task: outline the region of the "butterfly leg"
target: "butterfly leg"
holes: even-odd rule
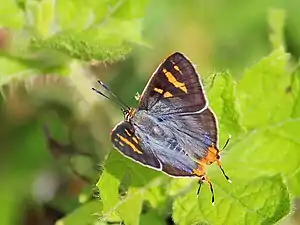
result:
[[[198,180],[199,186],[197,192],[197,199],[199,196],[200,190],[203,183],[203,182],[207,182],[209,186],[212,196],[212,201],[211,199],[213,206],[214,204],[214,199],[215,201],[213,186],[211,182],[206,176],[202,176],[199,181]]]
[[[218,155],[217,159],[217,163],[224,176],[230,184],[232,182],[228,176],[226,174],[223,168],[222,167],[220,160],[220,155]],[[225,149],[229,142],[231,138],[231,134],[226,141],[221,151],[219,152],[221,152]]]
[[[218,160],[217,163],[224,176],[227,180],[229,183],[233,183],[232,182],[228,176],[226,174],[223,168],[222,167],[220,160]]]

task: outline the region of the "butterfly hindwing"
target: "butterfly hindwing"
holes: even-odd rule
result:
[[[148,111],[162,114],[194,112],[201,110],[207,107],[207,102],[201,82],[199,81],[199,77],[194,67],[188,59],[182,54],[177,52],[168,57],[157,69],[152,76],[140,98],[138,109],[143,109]]]
[[[121,152],[124,155],[144,165],[152,168],[157,170],[161,170],[161,165],[157,158],[155,156],[151,151],[144,149],[140,146],[139,140],[134,133],[134,129],[132,125],[128,122],[124,121],[120,123],[112,130],[111,135],[111,140],[115,148]]]
[[[172,130],[172,136],[167,137],[161,142],[160,146],[157,146],[152,150],[162,164],[162,171],[172,176],[195,176],[193,171],[197,169],[201,166],[198,162],[207,157],[209,148],[218,145],[218,137],[217,122],[214,114],[209,107],[200,113],[192,113],[190,114],[165,116],[161,117],[165,120],[165,129]]]
[[[195,175],[190,172],[187,172],[183,170],[173,166],[174,165],[167,164],[163,164],[162,171],[168,174],[169,175],[177,177],[192,177]]]
[[[168,174],[169,175],[179,177],[190,177],[194,176],[193,171],[195,169],[198,167],[197,163],[187,156],[180,153],[172,152],[174,153],[169,152],[167,156],[168,157],[163,158],[161,154],[158,154],[158,158],[160,159],[162,166],[162,171]]]
[[[170,128],[188,154],[192,157],[198,160],[207,156],[208,151],[210,147],[218,147],[218,128],[217,121],[214,114],[209,107],[200,113],[195,113],[165,117],[167,126]]]

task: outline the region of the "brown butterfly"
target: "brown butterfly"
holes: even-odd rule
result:
[[[217,120],[213,112],[209,107],[207,98],[203,89],[203,86],[195,69],[191,62],[182,53],[176,52],[168,57],[157,69],[151,77],[142,94],[139,98],[139,103],[137,108],[130,108],[125,104],[115,95],[100,80],[99,82],[115,99],[110,98],[98,90],[93,88],[93,90],[118,104],[121,108],[124,114],[124,120],[115,126],[111,133],[111,140],[115,148],[125,156],[143,165],[156,170],[161,171],[173,177],[198,177],[200,185],[197,192],[197,196],[199,195],[201,184],[206,181],[209,185],[212,193],[212,202],[214,202],[214,194],[212,184],[206,174],[206,166],[216,162],[227,180],[230,181],[229,177],[225,174],[220,162],[220,154],[221,150],[218,149],[218,129]],[[228,139],[225,144],[222,150],[226,147],[230,139]]]

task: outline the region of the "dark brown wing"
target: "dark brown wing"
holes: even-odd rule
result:
[[[130,123],[125,121],[124,121],[120,123],[112,130],[111,135],[111,140],[115,148],[124,155],[135,161],[136,161],[146,166],[157,170],[161,170],[162,165],[161,164],[155,156],[151,150],[146,149],[142,149],[140,142],[134,133],[134,129]]]
[[[190,172],[179,168],[175,166],[171,165],[167,163],[165,163],[164,165],[163,163],[162,171],[171,176],[178,177],[194,177],[195,175],[192,171],[192,169]],[[197,167],[196,163],[194,169],[198,168]]]
[[[162,114],[178,113],[185,112],[193,112],[205,109],[207,106],[207,101],[198,75],[193,65],[183,54],[176,52],[167,58],[156,70],[149,81],[140,99],[138,108]]]

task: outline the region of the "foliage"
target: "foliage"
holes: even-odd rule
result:
[[[149,213],[154,211],[153,216],[161,215],[164,206],[158,202],[173,202],[173,211],[172,216],[176,224],[273,224],[289,214],[291,207],[290,193],[296,196],[299,185],[297,177],[291,174],[296,174],[300,159],[297,155],[299,144],[297,140],[298,130],[300,126],[300,118],[294,115],[293,110],[299,104],[287,90],[290,84],[291,73],[287,69],[289,57],[281,45],[269,55],[247,70],[237,84],[233,81],[229,73],[221,73],[217,74],[212,88],[209,92],[211,106],[215,111],[219,119],[223,144],[226,137],[223,135],[234,134],[231,144],[224,153],[223,164],[233,181],[233,184],[227,184],[216,167],[212,168],[209,173],[214,185],[217,198],[215,207],[211,206],[209,189],[202,190],[199,200],[196,196],[197,182],[185,180],[180,189],[174,192],[173,189],[177,181],[170,183],[166,177],[134,163],[113,151],[107,160],[105,170],[98,184],[103,205],[101,221],[123,221],[127,224],[142,224],[143,219],[139,222],[141,210],[141,203],[145,201],[150,203]],[[131,182],[125,197],[118,197],[119,185],[126,173],[130,174]],[[300,92],[296,88],[295,93]]]
[[[93,0],[83,1],[64,1],[46,0],[42,1],[8,1],[6,6],[1,8],[0,19],[0,27],[7,28],[7,30],[2,30],[2,40],[5,50],[0,58],[0,66],[1,77],[0,84],[5,84],[15,77],[44,72],[54,72],[65,73],[71,59],[78,59],[89,61],[113,62],[124,58],[131,50],[132,44],[147,45],[141,35],[141,23],[147,1],[140,1],[134,4],[130,1],[97,1]],[[13,20],[7,18],[11,18],[5,14],[16,15]]]
[[[286,90],[290,83],[289,77],[290,73],[286,71],[288,57],[282,48],[274,51],[251,68],[247,70],[242,78],[235,84],[228,73],[218,73],[215,82],[209,94],[211,104],[219,119],[223,143],[229,132],[233,134],[230,146],[224,151],[223,165],[233,181],[232,185],[227,183],[216,166],[208,172],[215,187],[216,199],[216,204],[213,208],[210,202],[210,193],[207,187],[203,189],[199,199],[196,198],[197,181],[186,181],[177,192],[172,191],[173,186],[178,182],[173,180],[171,187],[168,183],[168,179],[164,175],[160,175],[136,164],[116,153],[112,152],[106,164],[106,169],[98,184],[104,209],[102,219],[108,221],[113,218],[108,217],[107,212],[112,216],[118,215],[120,220],[128,224],[138,224],[142,201],[150,201],[148,197],[157,194],[151,204],[151,210],[158,211],[155,215],[162,211],[160,201],[173,201],[173,219],[178,224],[194,224],[198,223],[219,224],[273,224],[289,213],[291,208],[290,193],[297,195],[299,185],[297,177],[292,175],[296,171],[299,164],[297,154],[299,146],[297,139],[297,130],[300,125],[300,118],[292,116],[294,107],[298,104]],[[118,187],[125,173],[129,173],[132,182],[126,196],[118,199]],[[126,220],[129,216],[133,220]],[[131,204],[129,210],[127,204]]]

